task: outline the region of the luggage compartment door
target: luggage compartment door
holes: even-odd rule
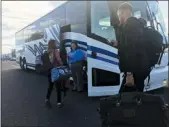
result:
[[[120,86],[122,79],[122,75],[120,72],[118,64],[119,62],[117,54],[117,49],[111,46],[93,39],[89,38],[88,37],[87,44],[87,60],[88,78],[88,96],[104,96],[117,94],[119,92]]]

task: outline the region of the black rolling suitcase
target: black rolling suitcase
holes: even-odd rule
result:
[[[102,98],[100,101],[100,107],[99,111],[101,116],[102,123],[102,127],[169,127],[169,113],[168,106],[164,104],[163,100],[158,96],[137,92],[127,92],[118,95],[110,96],[112,97]]]

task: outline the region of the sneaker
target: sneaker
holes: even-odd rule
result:
[[[48,108],[52,108],[50,101],[47,99],[46,98],[45,103],[46,107]]]
[[[62,103],[57,103],[57,107],[59,108],[63,107],[64,104]]]

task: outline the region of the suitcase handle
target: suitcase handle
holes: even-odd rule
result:
[[[137,95],[133,97],[131,97],[131,101],[132,99],[135,103],[136,102],[137,105],[141,105],[142,103],[142,98],[141,94],[137,93]],[[119,107],[121,105],[122,101],[122,96],[124,95],[120,94],[119,95],[119,96],[116,102],[116,106]],[[131,94],[130,92],[129,94]],[[133,93],[133,92],[132,91],[132,93]],[[127,93],[126,92],[126,94],[127,94]]]

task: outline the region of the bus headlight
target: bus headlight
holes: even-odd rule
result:
[[[168,87],[169,85],[168,84],[168,80],[163,80],[163,85],[164,87]]]

